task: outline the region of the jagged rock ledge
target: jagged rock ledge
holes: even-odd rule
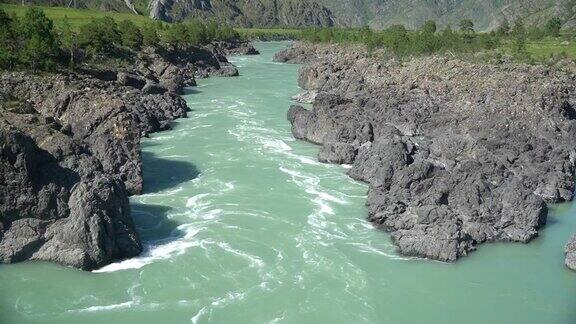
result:
[[[506,63],[501,65],[475,64],[452,58],[438,57],[415,58],[408,62],[385,61],[367,57],[362,51],[340,48],[332,54],[330,47],[321,49],[305,44],[295,44],[293,48],[278,54],[275,60],[287,62],[309,62],[299,72],[299,84],[313,102],[311,111],[296,105],[289,108],[288,116],[294,137],[322,145],[318,159],[323,162],[353,164],[348,173],[352,178],[369,183],[367,203],[370,221],[390,233],[401,254],[446,261],[454,261],[474,250],[483,242],[530,242],[547,220],[547,203],[573,200],[576,133],[575,76],[548,67]],[[574,244],[568,244],[567,264],[574,265]]]
[[[185,102],[179,95],[185,86],[193,86],[197,77],[238,75],[237,69],[225,59],[225,54],[254,52],[250,45],[242,44],[220,44],[177,51],[143,51],[131,67],[117,70],[86,68],[76,72],[64,72],[42,75],[21,72],[13,73],[5,72],[0,75],[0,263],[11,263],[29,260],[50,261],[86,270],[96,269],[117,260],[137,256],[143,249],[131,216],[128,196],[141,193],[143,189],[140,139],[148,133],[169,129],[171,120],[186,117],[188,109]]]

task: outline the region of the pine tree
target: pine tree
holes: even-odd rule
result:
[[[498,36],[502,37],[507,36],[510,32],[511,27],[507,19],[505,18],[504,18],[497,30],[497,32]]]
[[[75,53],[78,47],[77,39],[77,35],[72,28],[66,15],[60,25],[60,38],[63,49],[68,52],[69,56],[69,62],[72,67],[75,63]]]
[[[437,29],[437,25],[435,21],[433,20],[429,20],[425,22],[421,29],[422,32],[426,34],[433,34],[435,33]]]
[[[131,21],[127,20],[124,20],[119,23],[119,29],[121,32],[122,45],[132,49],[139,50],[143,43],[143,37],[141,32],[139,28]]]
[[[558,37],[560,36],[560,32],[562,25],[562,20],[558,17],[554,17],[547,21],[546,25],[545,26],[546,34],[549,36],[554,37]]]
[[[460,31],[464,33],[474,33],[474,24],[472,20],[468,19],[464,19],[460,21],[459,26],[460,27]]]
[[[523,21],[519,17],[515,22],[514,26],[512,30],[512,34],[514,38],[512,44],[512,49],[514,54],[518,56],[523,56],[527,55],[527,48],[526,44],[527,34]]]
[[[34,7],[29,7],[20,23],[20,33],[23,38],[23,46],[20,55],[26,64],[34,71],[40,68],[47,69],[52,66],[54,57],[58,50],[58,44],[54,29],[53,22],[44,15],[43,11]]]
[[[17,58],[16,55],[17,50],[16,46],[17,42],[15,28],[16,21],[9,16],[6,12],[0,9],[0,69],[10,69],[14,67]]]
[[[159,37],[157,29],[155,25],[150,23],[146,23],[143,27],[141,32],[142,34],[142,41],[144,46],[157,47],[159,46],[160,42],[160,37]]]
[[[97,54],[112,54],[115,50],[117,45],[121,44],[122,40],[120,31],[118,29],[116,22],[110,17],[106,16],[106,17],[94,19],[88,23],[81,26],[78,35],[78,41],[79,45]]]

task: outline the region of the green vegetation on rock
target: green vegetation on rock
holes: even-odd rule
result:
[[[84,20],[83,24],[73,25],[67,15],[60,16],[58,25],[48,16],[42,8],[29,7],[24,11],[12,11],[8,13],[0,7],[0,69],[9,69],[53,70],[58,65],[73,67],[81,63],[107,62],[107,64],[114,64],[133,59],[142,46],[156,47],[185,48],[189,46],[200,46],[216,41],[227,41],[239,39],[240,35],[231,27],[219,25],[213,22],[204,23],[198,20],[192,20],[182,23],[169,24],[147,21],[140,26],[132,19],[119,20],[109,16],[96,15]],[[78,10],[68,10],[67,13],[76,13]],[[140,17],[136,15],[128,15],[125,17]]]
[[[432,20],[425,22],[419,29],[411,30],[402,25],[395,25],[382,30],[374,30],[367,27],[359,28],[311,28],[303,30],[298,38],[305,41],[315,43],[362,44],[370,50],[383,49],[399,57],[435,54],[445,54],[454,55],[459,53],[481,55],[490,58],[497,58],[505,56],[519,61],[530,62],[554,60],[569,57],[576,60],[576,45],[572,42],[576,41],[570,33],[561,34],[558,25],[558,18],[552,18],[543,27],[535,26],[527,27],[522,19],[516,19],[512,27],[506,19],[494,32],[477,32],[473,22],[468,19],[460,20],[457,31],[448,26],[438,32],[436,22]]]

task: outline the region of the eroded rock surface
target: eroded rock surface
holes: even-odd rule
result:
[[[566,245],[565,248],[565,263],[568,268],[576,271],[576,235],[574,235]]]
[[[166,52],[147,51],[140,54],[133,66],[119,70],[85,68],[78,71],[39,75],[7,72],[0,75],[0,263],[11,263],[29,260],[50,261],[87,270],[96,269],[117,260],[138,255],[143,249],[131,216],[128,196],[141,193],[143,188],[140,140],[149,133],[169,129],[171,120],[186,117],[188,109],[185,102],[179,95],[185,86],[195,85],[195,76],[235,75],[238,71],[213,47]]]
[[[356,51],[344,51],[335,55],[302,51],[302,44],[277,56],[288,62],[312,62],[300,70],[299,84],[304,90],[317,92],[311,111],[299,106],[292,106],[287,114],[295,137],[322,145],[319,156],[321,161],[335,163],[351,163],[350,177],[369,183],[368,201],[369,220],[390,233],[401,253],[445,261],[453,261],[475,249],[481,243],[493,241],[527,242],[537,236],[547,217],[547,203],[572,200],[576,139],[575,81],[573,76],[547,67],[511,64],[495,65],[474,64],[455,59],[439,57],[420,58],[404,63],[367,58]]]

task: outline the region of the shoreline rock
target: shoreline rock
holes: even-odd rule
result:
[[[576,235],[573,235],[565,247],[565,265],[570,269],[576,271]]]
[[[348,174],[353,178],[369,184],[367,203],[370,221],[389,233],[401,254],[445,261],[454,261],[474,250],[483,242],[529,242],[547,222],[547,203],[573,200],[576,151],[576,110],[573,103],[576,96],[576,83],[573,76],[547,67],[512,64],[495,65],[477,64],[441,57],[417,58],[405,63],[375,60],[351,49],[341,49],[330,55],[331,46],[321,49],[303,44],[298,44],[277,56],[284,62],[310,62],[299,70],[299,85],[303,90],[317,92],[311,111],[299,106],[292,106],[287,113],[294,137],[322,145],[318,158],[323,162],[353,164]]]
[[[238,75],[238,70],[213,46],[179,51],[175,50],[164,52],[148,50],[142,52],[132,67],[117,70],[85,68],[75,72],[62,71],[54,74],[38,75],[22,72],[8,72],[0,74],[0,263],[12,263],[31,260],[49,261],[86,270],[96,269],[115,261],[136,256],[142,251],[142,245],[132,219],[128,197],[143,192],[142,166],[140,139],[150,133],[169,129],[173,120],[186,117],[189,109],[180,95],[185,87],[195,85],[195,77]]]

